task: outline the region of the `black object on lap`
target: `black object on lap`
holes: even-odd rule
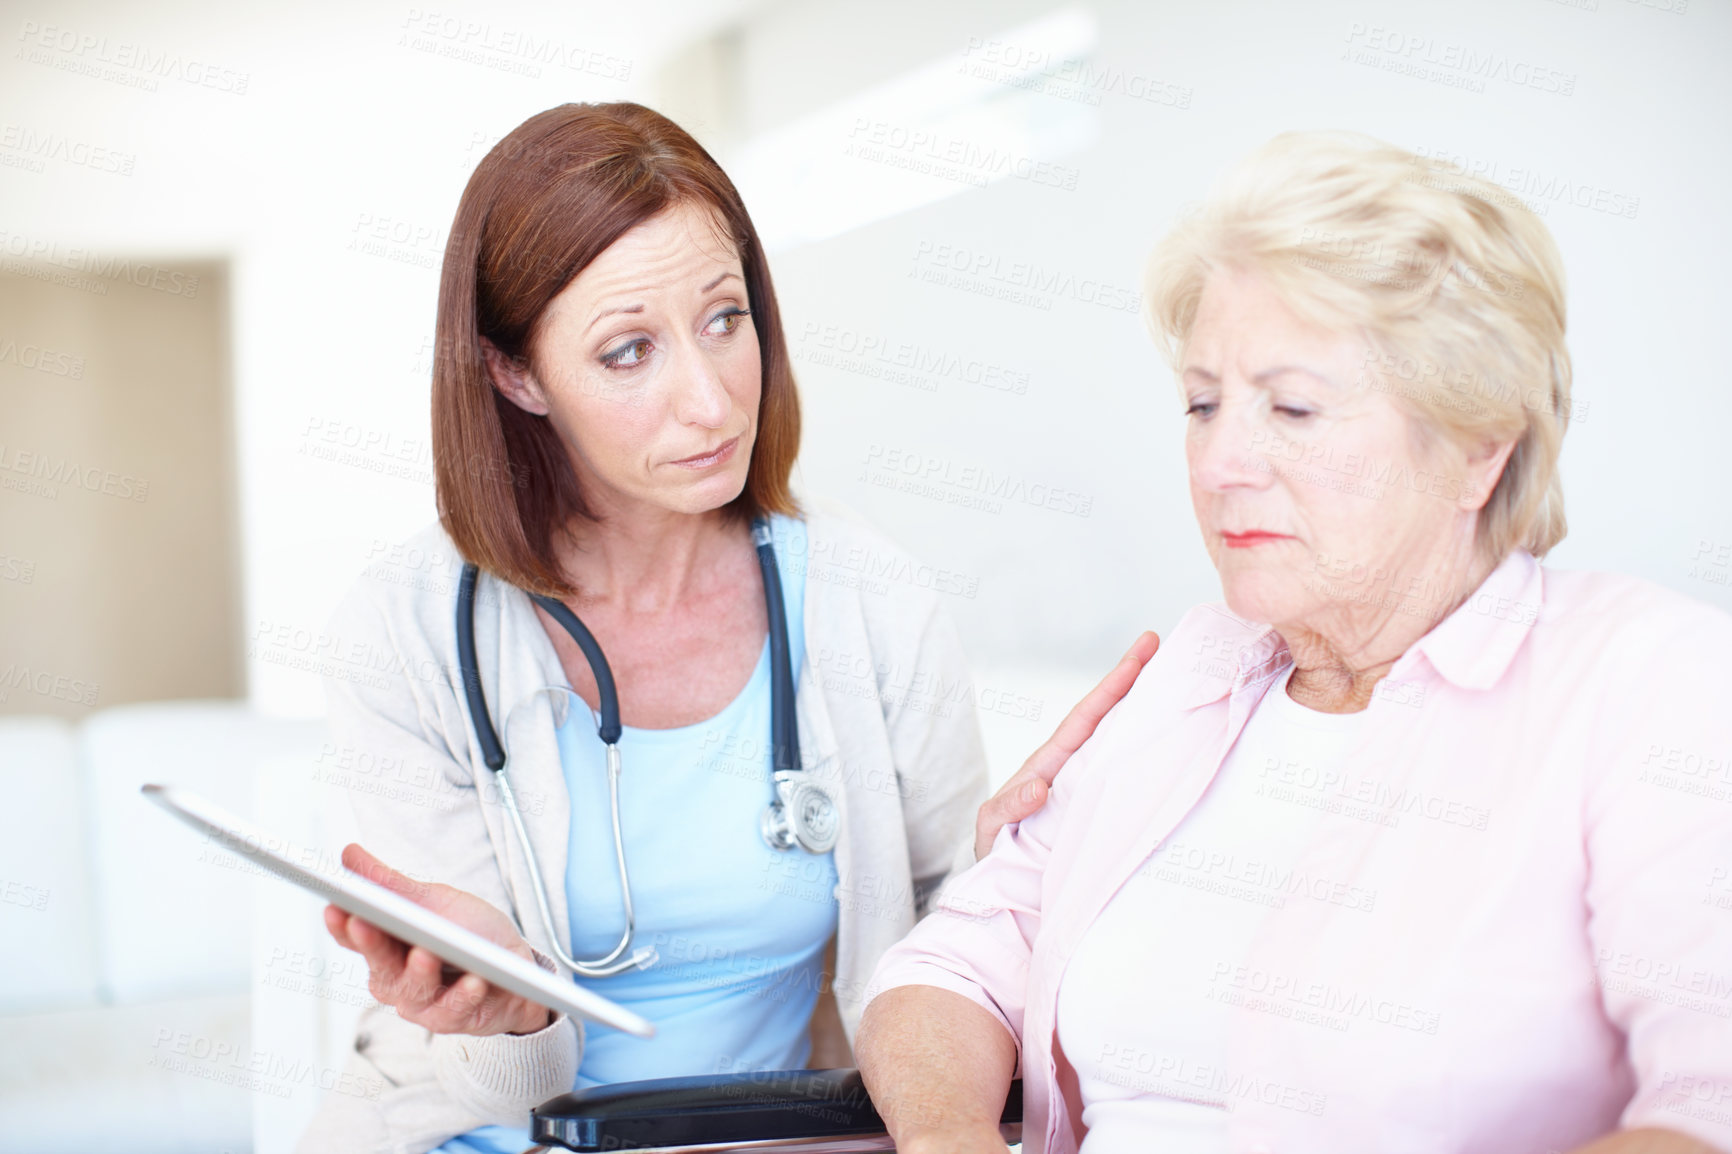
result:
[[[578,1151],[682,1149],[755,1145],[824,1149],[824,1139],[842,1143],[829,1148],[840,1150],[891,1149],[887,1140],[880,1146],[863,1141],[886,1134],[884,1122],[873,1106],[857,1069],[795,1070],[669,1078],[605,1085],[562,1095],[538,1106],[532,1113],[531,1136],[537,1144]],[[1007,1141],[1019,1141],[1022,1115],[1021,1081],[1012,1082],[1000,1125]]]

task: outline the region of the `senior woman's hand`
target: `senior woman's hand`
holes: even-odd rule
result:
[[[1716,1149],[1688,1135],[1664,1129],[1645,1128],[1620,1131],[1577,1149],[1573,1154],[1721,1154]]]
[[[1159,637],[1152,631],[1144,631],[1113,670],[1064,718],[1050,739],[1034,751],[1022,766],[978,812],[975,845],[975,860],[985,857],[1002,826],[1029,816],[1044,806],[1051,783],[1061,768],[1094,731],[1103,717],[1122,699],[1159,646]]]
[[[402,942],[376,926],[331,904],[324,910],[327,928],[339,945],[362,954],[369,966],[369,989],[374,999],[394,1007],[403,1019],[437,1033],[485,1036],[500,1033],[527,1034],[549,1026],[554,1015],[543,1006],[502,990],[474,974],[461,972],[425,949]],[[341,854],[343,866],[533,962],[534,954],[507,915],[477,896],[444,884],[418,882],[386,865],[356,844],[349,844]]]

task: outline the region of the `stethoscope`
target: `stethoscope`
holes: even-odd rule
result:
[[[596,682],[599,700],[598,735],[605,746],[613,834],[626,927],[617,945],[603,957],[584,961],[570,956],[558,938],[539,866],[505,771],[506,755],[494,729],[481,687],[474,641],[474,606],[478,568],[466,562],[459,580],[457,621],[459,671],[485,764],[494,772],[500,795],[524,854],[540,916],[557,960],[580,977],[601,978],[652,965],[658,958],[653,947],[642,947],[626,958],[635,930],[635,914],[622,836],[619,795],[621,726],[618,696],[609,665],[593,635],[563,602],[532,593],[530,598],[564,628],[583,651]],[[769,847],[784,852],[797,846],[814,855],[832,851],[840,830],[839,812],[829,787],[801,767],[785,607],[769,526],[763,519],[754,519],[751,529],[762,572],[770,632],[773,767],[771,776],[772,797],[760,819],[760,833]]]

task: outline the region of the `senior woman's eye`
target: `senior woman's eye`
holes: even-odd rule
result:
[[[1289,418],[1300,419],[1314,415],[1311,410],[1292,406],[1279,406],[1274,406],[1275,411]]]
[[[1212,415],[1217,407],[1215,402],[1199,401],[1189,403],[1185,411],[1187,416],[1201,416],[1206,418]]]
[[[712,319],[706,327],[705,331],[711,335],[729,335],[737,329],[742,319],[751,315],[748,311],[737,308],[731,308]]]
[[[623,344],[600,357],[601,361],[606,367],[618,369],[634,367],[642,362],[647,356],[652,346],[650,340],[643,338],[638,338]]]

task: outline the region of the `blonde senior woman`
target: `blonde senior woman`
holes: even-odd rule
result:
[[[1148,305],[1181,382],[1192,503],[1226,601],[1193,609],[1057,778],[1045,808],[1000,833],[988,857],[946,886],[933,913],[879,963],[855,1051],[902,1151],[1004,1151],[994,1124],[1013,1073],[1023,1078],[1027,1151],[1630,1152],[1732,1151],[1732,919],[1707,901],[1732,862],[1732,810],[1691,790],[1732,752],[1732,618],[1682,596],[1624,575],[1550,570],[1537,561],[1565,535],[1557,461],[1571,406],[1561,261],[1543,224],[1486,183],[1436,183],[1411,154],[1357,137],[1290,133],[1251,156],[1203,211],[1162,243],[1151,265]]]

